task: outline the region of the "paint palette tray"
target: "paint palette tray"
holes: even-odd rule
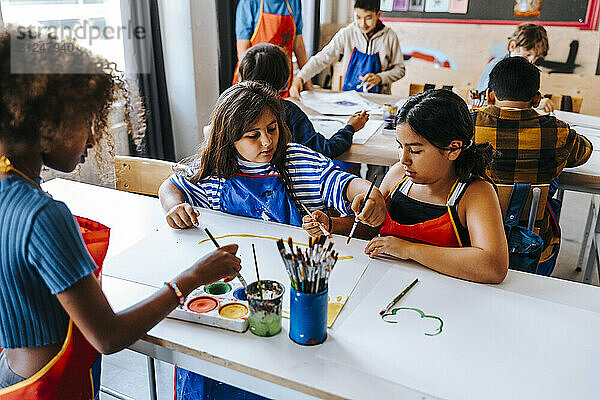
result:
[[[183,306],[178,306],[175,310],[170,313],[168,317],[230,330],[238,332],[245,332],[248,328],[248,323],[247,319],[249,311],[247,299],[244,287],[239,283],[233,281],[228,283],[222,282],[218,282],[198,288],[191,292],[187,297]]]

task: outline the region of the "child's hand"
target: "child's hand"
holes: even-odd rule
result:
[[[324,234],[319,226],[319,222],[324,229],[328,229],[329,221],[329,217],[324,213],[320,211],[314,211],[313,214],[314,218],[309,215],[305,215],[303,218],[302,228],[308,232],[312,236],[318,237]]]
[[[380,226],[384,221],[387,214],[385,200],[382,194],[377,187],[373,187],[369,197],[362,210],[363,211],[359,213],[366,193],[361,193],[354,198],[351,207],[356,215],[356,220],[364,224],[374,227]]]
[[[300,97],[300,93],[303,89],[304,85],[302,78],[296,77],[293,81],[289,92],[291,97],[299,99]]]
[[[231,244],[220,248],[213,251],[200,259],[190,268],[184,274],[190,272],[194,281],[192,285],[195,288],[204,284],[209,284],[223,279],[227,282],[233,280],[241,269],[241,261],[236,255],[238,248],[238,244]]]
[[[380,76],[377,74],[373,73],[369,73],[363,76],[359,76],[359,79],[361,79],[363,83],[363,88],[367,91],[376,86],[380,84],[381,84],[382,80]]]
[[[168,211],[166,217],[167,222],[169,226],[175,229],[184,229],[199,226],[198,217],[200,214],[200,212],[189,204],[187,203],[182,203],[175,206]]]
[[[364,110],[357,112],[348,120],[347,125],[351,125],[354,129],[355,133],[356,132],[363,128],[368,120],[369,120],[369,114]]]
[[[538,110],[545,113],[549,113],[555,110],[553,104],[549,98],[542,98],[537,108],[537,110]]]
[[[402,259],[410,259],[410,250],[414,244],[412,242],[392,236],[384,236],[382,237],[375,237],[366,246],[364,251],[369,257],[373,258],[378,255],[385,254],[393,256]]]

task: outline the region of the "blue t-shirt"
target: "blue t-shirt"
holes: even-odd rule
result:
[[[12,175],[0,180],[0,234],[2,238],[0,245],[0,348],[34,347],[62,342],[66,335],[69,317],[55,295],[67,289],[82,278],[92,273],[97,267],[88,252],[82,238],[78,224],[65,204],[55,200],[19,176]]]
[[[240,0],[237,7],[236,14],[236,40],[250,40],[256,28],[260,16],[261,0]],[[285,0],[263,0],[263,12],[271,14],[282,15],[282,16],[290,14],[288,7]],[[302,34],[303,25],[302,18],[302,13],[301,0],[287,0],[292,12],[296,27],[296,35]]]
[[[477,89],[478,92],[484,92],[488,89],[489,81],[489,76],[493,68],[501,61],[506,58],[510,57],[510,51],[503,56],[494,58],[490,61],[482,73]]]

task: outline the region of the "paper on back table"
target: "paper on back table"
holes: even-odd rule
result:
[[[506,291],[498,287],[467,282],[426,271],[407,272],[393,266],[354,310],[331,334],[316,355],[439,397],[449,399],[598,399],[598,387],[592,384],[600,367],[600,347],[597,342],[600,331],[600,314]],[[444,322],[442,334],[435,336],[425,336],[424,332],[433,332],[439,324],[434,320],[421,318],[416,312],[400,311],[397,317],[393,317],[397,324],[390,324],[382,321],[378,313],[418,275],[419,282],[395,307],[417,307],[427,314],[439,316]]]
[[[322,134],[325,138],[330,139],[337,131],[346,126],[349,117],[316,116],[308,116],[316,131]],[[364,144],[375,134],[379,132],[383,129],[383,120],[369,120],[362,129],[354,133],[352,144]]]
[[[159,288],[204,255],[214,250],[214,246],[202,229],[192,228],[184,230],[175,230],[165,225],[140,241],[122,253],[106,262],[103,269],[105,275],[128,280]],[[289,315],[289,278],[284,268],[275,240],[252,237],[221,237],[225,235],[247,234],[286,239],[291,236],[294,241],[300,243],[307,243],[308,238],[307,233],[300,228],[230,215],[201,208],[200,220],[203,226],[208,228],[221,246],[235,243],[239,245],[238,256],[242,261],[241,273],[248,283],[256,281],[256,276],[251,244],[255,243],[261,279],[271,279],[283,283],[287,289],[283,299],[283,316]],[[351,256],[352,258],[338,261],[331,275],[329,284],[330,310],[334,314],[329,326],[333,323],[362,275],[370,260],[363,252],[366,242],[358,240],[353,246],[345,246],[345,237],[333,235],[334,249],[340,253],[340,257]]]
[[[382,114],[382,107],[378,104],[370,101],[361,96],[358,92],[354,91],[334,92],[310,91],[305,91],[301,93],[301,101],[303,105],[312,109],[321,114],[328,115],[351,115],[358,111],[365,110],[370,114]]]

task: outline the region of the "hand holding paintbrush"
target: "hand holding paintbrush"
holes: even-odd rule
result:
[[[357,227],[358,223],[358,215],[362,213],[367,202],[368,201],[376,181],[377,180],[377,176],[375,176],[369,188],[363,201],[361,202],[360,203],[360,207],[355,220],[353,224],[346,243],[348,244],[353,236]]]
[[[330,224],[330,217],[320,211],[311,212],[302,204],[301,204],[308,216],[303,217],[303,222],[302,227],[310,234],[314,236],[319,236],[319,231],[325,236],[330,236],[331,233],[324,227],[324,222],[322,222],[318,219],[322,216],[326,216],[329,222],[328,225]]]
[[[209,228],[204,228],[205,231],[215,246],[216,248],[220,248],[220,246],[214,237],[208,229]],[[247,284],[245,280],[242,275],[238,272],[237,275],[237,277],[244,287],[244,288],[247,287]]]

